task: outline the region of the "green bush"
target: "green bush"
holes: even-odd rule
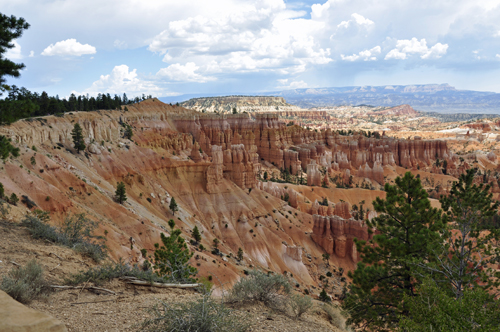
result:
[[[115,278],[126,277],[132,277],[151,282],[165,282],[165,279],[158,276],[150,270],[144,270],[135,265],[131,265],[120,260],[116,263],[108,263],[94,268],[90,268],[89,270],[75,274],[70,275],[69,278],[65,279],[65,283],[71,285],[75,285],[90,281],[97,285],[101,284],[104,282],[109,281]]]
[[[63,223],[62,227],[59,229],[50,225],[43,221],[36,215],[26,215],[21,224],[29,229],[32,237],[35,239],[45,239],[51,242],[71,248],[78,252],[91,258],[95,261],[99,262],[107,257],[107,253],[106,246],[100,241],[100,237],[95,237],[91,234],[98,224],[86,218],[84,213],[73,216],[68,216]],[[97,238],[98,242],[92,240]]]
[[[288,281],[284,276],[276,274],[267,274],[256,270],[254,270],[249,272],[247,277],[240,279],[234,286],[229,295],[229,302],[239,302],[260,301],[267,305],[274,305],[284,295],[290,294],[291,290],[291,286]]]
[[[14,299],[25,304],[29,303],[36,298],[49,293],[51,289],[48,283],[44,278],[42,267],[35,260],[31,260],[26,266],[13,269],[9,271],[7,275],[3,277],[0,288],[8,294]]]
[[[172,304],[162,301],[157,304],[148,310],[152,318],[145,320],[142,324],[142,331],[155,331],[175,332],[179,331],[220,332],[243,332],[248,330],[249,326],[248,319],[235,314],[234,311],[228,308],[222,303],[216,301],[207,294],[201,300],[178,304]]]

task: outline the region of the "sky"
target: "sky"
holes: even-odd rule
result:
[[[130,97],[144,94],[160,97],[188,94],[216,94],[253,93],[300,88],[379,85],[438,84],[447,83],[459,89],[500,92],[500,0],[296,0],[181,0],[0,0],[0,13],[24,18],[31,26],[15,44],[5,57],[26,65],[19,79],[8,79],[8,83],[26,87],[30,90],[66,97],[71,94],[126,93]]]

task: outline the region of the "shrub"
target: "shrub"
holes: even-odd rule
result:
[[[291,290],[291,286],[284,276],[276,274],[267,274],[256,270],[248,272],[248,277],[240,279],[234,286],[229,295],[229,301],[237,302],[260,301],[267,305],[274,305],[279,299],[281,295],[288,295]]]
[[[65,281],[66,284],[75,285],[90,281],[97,285],[101,284],[104,282],[109,281],[115,278],[126,277],[133,277],[151,282],[165,282],[165,279],[158,276],[151,270],[145,270],[136,265],[131,265],[120,259],[117,263],[109,263],[93,268],[91,268],[84,272],[83,271],[76,274],[71,274]]]
[[[187,331],[220,332],[230,331],[233,332],[243,332],[248,330],[249,326],[247,318],[235,315],[233,311],[225,306],[223,303],[218,302],[210,297],[210,294],[206,294],[201,300],[178,304],[172,304],[162,301],[152,307],[148,311],[153,318],[145,320],[142,324],[142,331]]]
[[[25,304],[29,303],[34,299],[42,295],[47,294],[51,291],[51,289],[47,281],[44,279],[42,267],[35,260],[31,260],[26,266],[10,270],[7,275],[3,277],[0,288],[8,294],[14,299]]]
[[[43,217],[47,222],[46,216],[43,212],[33,215],[26,215],[21,224],[29,229],[34,239],[44,239],[57,244],[69,247],[80,253],[89,257],[98,262],[107,257],[106,246],[100,242],[95,242],[91,240],[95,238],[102,239],[92,235],[93,230],[97,227],[97,223],[86,218],[84,213],[73,216],[68,216],[60,229],[49,225],[43,221]]]
[[[0,197],[0,215],[2,219],[5,219],[9,213],[10,207],[8,204],[4,204],[7,203],[2,199]]]
[[[340,310],[337,306],[328,305],[324,305],[323,307],[323,311],[327,314],[328,319],[332,325],[333,325],[338,328],[343,329],[345,328],[345,325],[346,319],[342,314]]]
[[[312,306],[312,301],[310,297],[306,295],[302,295],[297,294],[290,296],[289,303],[290,307],[294,316],[298,318],[303,314],[307,312]]]

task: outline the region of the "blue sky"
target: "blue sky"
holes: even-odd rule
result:
[[[362,85],[390,85],[448,83],[460,89],[500,92],[500,0],[333,0],[305,1],[261,0],[257,1],[235,0],[140,0],[0,0],[2,14],[24,17],[31,25],[7,56],[17,62],[26,63],[21,79],[9,79],[8,83],[26,87],[31,90],[64,97],[73,92],[95,94],[101,92],[134,95],[149,94],[160,97],[194,93],[253,93],[296,88]]]

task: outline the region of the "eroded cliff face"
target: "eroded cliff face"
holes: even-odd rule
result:
[[[218,238],[224,258],[198,250],[193,261],[202,275],[216,274],[222,282],[235,282],[251,265],[282,273],[287,270],[305,287],[317,286],[321,256],[324,251],[335,254],[331,262],[347,269],[352,268],[357,260],[352,243],[354,237],[366,237],[364,224],[350,219],[350,205],[359,203],[358,198],[364,195],[371,201],[379,192],[363,191],[361,196],[348,190],[318,188],[327,176],[322,169],[349,175],[357,173],[382,184],[384,172],[389,167],[428,167],[435,158],[451,158],[444,141],[398,140],[384,137],[378,140],[355,136],[341,136],[330,131],[309,131],[297,126],[286,127],[275,114],[247,114],[225,115],[204,114],[179,107],[167,105],[153,99],[127,106],[128,111],[108,111],[67,114],[62,117],[48,117],[19,121],[7,127],[0,128],[0,133],[9,137],[21,150],[21,157],[7,162],[0,172],[0,181],[4,184],[7,194],[26,195],[36,203],[38,207],[51,212],[52,221],[55,225],[70,213],[85,213],[100,224],[98,234],[105,236],[112,257],[139,263],[143,259],[139,249],[154,250],[154,243],[160,242],[160,232],[166,232],[168,220],[173,218],[187,239],[195,225],[201,230],[204,247],[211,248],[213,238]],[[287,169],[294,175],[307,169],[308,182],[316,187],[261,182],[258,175],[264,164]],[[71,132],[75,123],[82,125],[87,149],[79,154],[73,148]],[[128,199],[123,206],[113,200],[117,182],[125,182]],[[123,137],[124,122],[132,126],[134,135],[132,141]],[[313,206],[319,193],[328,198],[330,206]],[[173,196],[181,209],[174,216],[168,207]],[[243,249],[246,259],[241,263],[234,260],[239,248]]]

